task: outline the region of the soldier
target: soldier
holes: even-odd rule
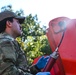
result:
[[[28,67],[26,58],[24,54],[24,53],[20,47],[19,43],[15,40],[17,38],[15,37],[21,36],[22,32],[21,25],[24,21],[25,19],[25,17],[17,16],[14,12],[8,11],[4,11],[0,13],[0,75],[50,75],[50,72],[41,72],[41,69],[44,68],[44,67],[47,62],[48,57],[44,58],[46,57],[41,57],[38,62],[34,65],[33,65],[30,67]]]

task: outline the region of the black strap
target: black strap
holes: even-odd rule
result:
[[[57,47],[59,47],[61,44],[64,36],[65,30],[64,31],[62,35],[62,37]]]

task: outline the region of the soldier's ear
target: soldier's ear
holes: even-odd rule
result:
[[[11,28],[12,24],[10,21],[6,21],[6,27],[7,27]]]

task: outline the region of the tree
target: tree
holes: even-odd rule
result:
[[[25,53],[29,62],[27,63],[31,64],[33,62],[34,58],[35,58],[42,55],[47,55],[51,53],[51,50],[49,45],[48,40],[45,34],[46,34],[46,29],[45,25],[42,29],[40,26],[40,22],[38,20],[37,15],[33,16],[31,15],[33,14],[30,14],[27,16],[26,17],[24,24],[22,24],[22,30],[23,32],[22,36],[17,38],[17,40],[21,45],[21,46]],[[6,6],[5,6],[0,9],[3,11],[8,10],[13,11],[12,6],[10,5]],[[18,14],[19,16],[24,15],[23,10],[21,9],[19,10],[17,10],[16,12],[17,16]]]

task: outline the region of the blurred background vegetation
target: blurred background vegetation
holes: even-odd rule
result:
[[[22,29],[23,33],[22,36],[17,38],[17,40],[20,44],[25,53],[26,57],[27,55],[28,64],[31,65],[34,59],[40,56],[45,55],[49,55],[51,53],[51,49],[49,44],[48,41],[46,34],[46,26],[44,26],[40,27],[40,22],[38,20],[37,15],[33,16],[31,15],[33,14],[30,14],[27,16],[26,17],[24,24],[22,24]],[[6,5],[8,6],[3,6],[1,9],[1,11],[10,10],[11,11],[15,11],[12,9],[12,5]],[[22,9],[21,9],[19,10],[18,10],[15,12],[17,15],[24,16],[24,13]]]

